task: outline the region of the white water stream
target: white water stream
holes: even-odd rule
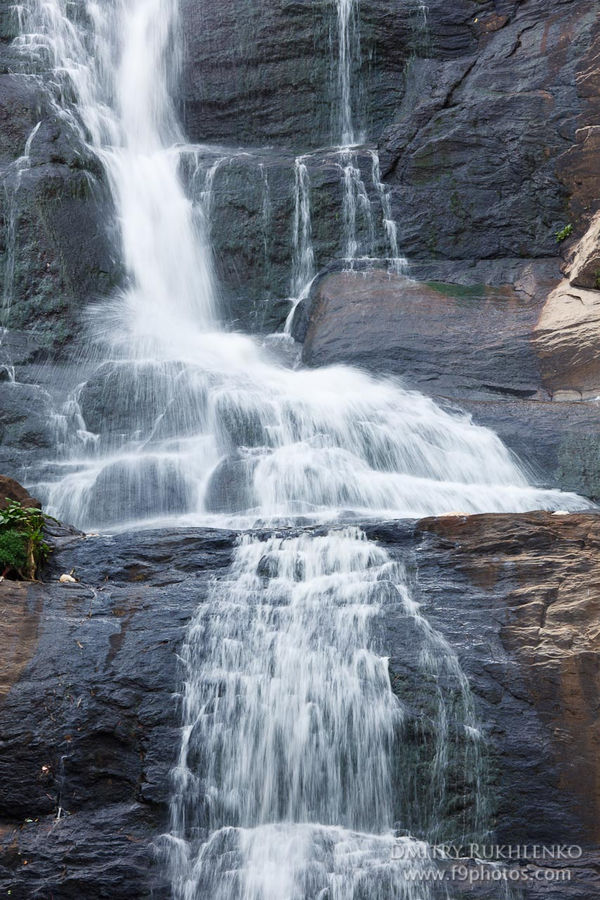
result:
[[[56,83],[57,107],[104,164],[116,208],[128,285],[113,301],[97,310],[89,326],[95,357],[103,362],[71,399],[72,438],[63,461],[64,477],[36,488],[45,494],[54,513],[83,527],[212,522],[243,525],[259,520],[286,523],[300,514],[316,521],[348,513],[355,517],[412,517],[458,510],[468,512],[581,506],[578,497],[531,488],[520,466],[492,432],[473,425],[468,416],[446,412],[427,397],[344,366],[312,371],[287,369],[247,335],[229,333],[219,324],[219,302],[203,202],[194,206],[182,186],[178,145],[185,146],[170,96],[180,63],[176,0],[122,0],[87,4],[87,14],[71,22],[66,0],[29,0],[24,14],[22,47],[50,64]],[[414,619],[423,634],[429,633],[408,595],[403,576],[385,552],[355,528],[333,529],[327,534],[241,539],[229,579],[218,583],[193,620],[183,652],[185,668],[183,731],[173,796],[169,859],[174,896],[181,900],[414,900],[431,896],[427,889],[410,882],[402,865],[391,862],[393,816],[392,749],[402,726],[402,709],[391,690],[387,661],[376,644],[374,627],[390,603]],[[357,35],[357,7],[353,0],[338,0],[342,145],[354,143],[350,54]],[[306,166],[297,161],[296,260],[293,291],[314,274]],[[345,213],[348,255],[355,255],[356,210],[367,203],[351,155],[344,162],[348,186]],[[433,780],[444,789],[446,707],[441,703]],[[434,634],[421,663],[430,677],[451,653]],[[393,254],[399,258],[396,235],[374,156],[373,173]],[[461,727],[477,731],[466,699]],[[205,183],[207,202],[218,165],[217,159]],[[80,419],[83,399],[95,422]]]
[[[54,513],[85,528],[138,523],[213,521],[215,514],[241,518],[242,522],[301,514],[326,518],[351,509],[359,515],[415,516],[452,511],[518,510],[579,505],[579,499],[530,487],[517,462],[491,431],[473,425],[468,416],[446,412],[423,395],[405,391],[392,380],[375,379],[343,366],[313,371],[292,371],[268,355],[255,340],[219,327],[219,306],[203,204],[191,204],[179,176],[178,142],[187,154],[169,93],[179,66],[176,0],[123,0],[87,7],[89,19],[74,23],[68,18],[66,0],[29,0],[21,45],[49,61],[59,86],[57,108],[104,163],[114,199],[129,284],[112,302],[96,308],[90,327],[96,357],[105,361],[72,400],[86,396],[86,407],[94,410],[94,423],[77,421],[60,480],[34,485]],[[310,275],[310,214],[303,161],[298,162],[298,281]],[[367,202],[350,159],[347,164],[348,197],[344,219],[349,249],[353,251],[356,211]],[[340,27],[346,27],[355,13],[340,10]],[[71,92],[77,103],[66,103]]]

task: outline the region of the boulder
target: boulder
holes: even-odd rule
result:
[[[38,385],[15,382],[11,381],[2,385],[2,397],[0,405],[0,449],[8,448],[15,456],[15,462],[20,453],[38,452],[56,447],[56,432],[53,427],[51,398],[47,391]]]
[[[6,476],[0,475],[0,510],[5,509],[7,505],[7,501],[18,501],[22,506],[30,508],[41,508],[41,503],[16,481]]]
[[[312,366],[336,363],[350,363],[401,376],[409,386],[424,386],[427,391],[456,397],[472,393],[494,393],[525,397],[535,396],[542,388],[538,360],[530,345],[530,334],[537,317],[537,303],[507,283],[495,286],[478,283],[467,286],[433,281],[423,283],[379,270],[368,272],[342,272],[329,275],[316,282],[307,308],[303,361]]]
[[[204,498],[204,506],[208,512],[213,513],[235,514],[251,510],[256,504],[253,486],[253,478],[254,470],[258,462],[258,457],[229,456],[222,460],[216,467],[209,478]]]

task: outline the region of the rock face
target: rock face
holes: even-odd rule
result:
[[[341,141],[338,121],[339,87],[337,76],[338,38],[336,5],[328,0],[263,0],[255,4],[232,0],[216,4],[184,0],[181,13],[187,37],[181,92],[181,102],[186,129],[191,138],[199,142],[214,141],[233,145],[297,147],[299,152]],[[406,61],[418,43],[422,26],[422,14],[418,0],[367,0],[360,4],[360,57],[351,35],[353,59],[352,86],[363,85],[353,98],[355,115],[369,135],[378,134],[391,116],[403,93],[402,77]]]
[[[0,325],[14,329],[35,329],[41,352],[47,356],[61,356],[81,328],[81,313],[85,305],[112,290],[120,275],[109,230],[111,206],[99,167],[87,154],[65,120],[57,117],[41,80],[32,77],[32,65],[11,43],[18,32],[17,9],[6,6],[0,17],[0,182],[3,188],[0,206],[0,283],[2,290]],[[27,141],[31,136],[30,151],[25,153]]]
[[[466,286],[433,281],[423,283],[382,271],[363,273],[351,272],[334,273],[318,282],[311,297],[302,360],[310,366],[346,362],[403,376],[411,386],[425,386],[426,391],[461,397],[466,393],[504,393],[522,397],[535,396],[542,388],[538,361],[530,342],[530,335],[538,314],[539,302],[524,292],[525,273],[514,285],[504,284],[495,286],[480,284]]]
[[[449,4],[441,0],[431,0],[428,15],[431,36],[430,49],[414,61],[409,70],[402,105],[380,140],[383,171],[397,188],[394,195],[401,247],[409,256],[462,258],[547,257],[556,255],[555,232],[566,224],[565,195],[556,173],[557,161],[575,141],[577,128],[591,113],[577,75],[589,67],[596,49],[598,12],[595,2],[549,3],[544,0],[495,3],[464,0]],[[591,170],[596,168],[590,156],[583,165]]]
[[[64,549],[55,557],[49,585],[1,584],[0,595],[4,623],[1,640],[3,658],[0,767],[4,786],[0,806],[4,840],[0,879],[4,891],[22,899],[36,892],[57,898],[168,896],[163,869],[158,865],[153,844],[168,825],[169,772],[177,750],[179,672],[176,653],[193,610],[205,595],[209,579],[227,569],[234,536],[204,533],[154,535],[154,539],[61,537]],[[57,584],[59,573],[73,569],[84,584]]]
[[[598,713],[600,681],[598,612],[600,604],[598,554],[600,522],[597,516],[569,516],[535,514],[528,516],[482,516],[425,520],[417,528],[433,536],[434,545],[442,550],[438,562],[444,572],[444,556],[458,579],[465,577],[466,621],[476,608],[479,616],[487,606],[502,648],[498,656],[482,657],[477,644],[468,652],[476,681],[491,672],[507,685],[515,675],[511,692],[516,699],[526,697],[535,710],[535,716],[523,716],[510,739],[515,785],[524,805],[523,825],[546,839],[562,834],[590,845],[598,845],[600,801],[599,755],[600,733]],[[548,780],[548,792],[538,791],[525,800],[536,779]],[[552,781],[566,791],[563,802],[554,806]],[[548,734],[543,747],[536,744],[535,734],[540,725]],[[434,597],[427,595],[427,608],[435,604]],[[506,802],[514,808],[514,797],[505,796]],[[488,699],[494,706],[500,698],[489,695]],[[530,764],[526,770],[521,766],[526,758]],[[534,572],[544,573],[539,580]]]
[[[93,538],[62,530],[53,536],[58,548],[45,584],[1,584],[0,597],[4,626],[0,638],[4,668],[0,684],[0,774],[2,778],[0,888],[18,899],[36,895],[69,898],[170,896],[159,836],[168,828],[169,773],[178,749],[180,671],[176,657],[188,620],[207,594],[209,581],[227,574],[236,537],[233,532],[193,530]],[[581,844],[585,849],[569,887],[568,898],[590,900],[598,873],[598,649],[600,519],[594,514],[567,517],[533,514],[521,516],[446,517],[416,523],[367,524],[364,531],[412,570],[412,590],[425,615],[455,649],[474,693],[478,716],[484,727],[497,838],[500,843]],[[413,683],[414,638],[406,617],[391,609],[382,624],[381,643],[408,713],[426,729],[407,732],[403,753],[415,753],[426,732],[427,691]],[[524,898],[549,897],[547,884],[530,884]],[[73,569],[81,583],[58,585],[59,573]]]

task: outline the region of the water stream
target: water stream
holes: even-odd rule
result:
[[[268,533],[241,536],[231,571],[197,610],[182,651],[184,670],[182,741],[174,781],[168,857],[174,896],[183,900],[393,900],[439,897],[408,878],[404,865],[391,859],[397,813],[392,773],[403,726],[403,707],[392,691],[386,656],[376,634],[390,604],[413,622],[425,644],[419,662],[425,678],[455,677],[460,702],[451,709],[441,693],[437,701],[430,818],[434,821],[448,766],[449,727],[462,729],[475,744],[481,739],[466,682],[448,645],[424,622],[412,600],[402,568],[355,526],[339,526],[338,519],[410,517],[441,513],[579,507],[580,498],[531,487],[521,466],[491,431],[475,426],[467,415],[443,410],[430,398],[342,365],[320,370],[293,369],[250,336],[226,330],[213,263],[209,221],[215,179],[228,162],[217,148],[210,163],[196,172],[202,184],[194,202],[184,187],[181,162],[190,153],[175,114],[171,93],[177,80],[181,44],[176,0],[122,0],[90,5],[73,21],[66,0],[27,0],[20,46],[54,72],[56,109],[103,164],[115,203],[127,282],[117,296],[90,314],[88,373],[68,402],[73,429],[57,465],[60,476],[34,486],[55,514],[84,528],[178,524],[269,525]],[[373,214],[352,145],[357,141],[352,74],[360,35],[357,1],[338,0],[339,161],[344,171],[344,242],[349,260],[358,255],[357,216]],[[304,156],[295,162],[294,262],[291,293],[300,297],[315,273],[309,173]],[[401,260],[387,194],[373,153],[371,171],[391,257]],[[302,523],[331,521],[331,529],[294,531]],[[478,751],[465,754],[476,785]],[[485,819],[483,798],[476,816]]]

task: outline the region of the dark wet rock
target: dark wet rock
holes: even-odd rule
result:
[[[433,1],[428,4],[431,33],[430,50],[414,61],[409,70],[402,105],[381,137],[382,168],[395,188],[393,196],[401,247],[409,256],[463,258],[539,257],[556,255],[555,233],[571,219],[565,208],[565,190],[556,176],[557,161],[571,144],[574,148],[586,101],[578,89],[577,78],[597,38],[597,6],[592,0],[575,3],[548,3],[542,0],[508,4],[500,15],[491,0],[482,3]],[[564,161],[569,174],[568,193],[579,179],[574,162]],[[594,158],[590,153],[583,167],[595,172]]]
[[[193,166],[185,165],[191,195],[197,196],[205,190],[206,179],[210,177],[210,232],[219,287],[223,319],[237,329],[262,333],[281,330],[290,309],[289,297],[297,290],[293,284],[295,210],[296,206],[295,155],[293,150],[239,150],[224,148],[204,157],[201,164],[202,176],[198,175],[195,157]],[[372,148],[361,146],[348,155],[337,149],[317,150],[301,158],[307,172],[315,273],[347,255],[347,238],[341,225],[344,215],[344,167],[350,163],[359,173],[368,203],[368,216],[360,203],[356,218],[357,256],[388,257],[391,250],[384,231],[381,197],[374,182]]]
[[[381,271],[362,273],[349,272],[332,274],[316,283],[308,307],[303,361],[312,366],[343,362],[365,366],[369,369],[401,376],[408,385],[451,396],[463,396],[470,393],[507,395],[524,397],[535,396],[542,388],[538,360],[529,340],[539,312],[539,305],[510,284],[499,285],[473,284],[469,286],[432,281],[423,283]]]
[[[213,141],[252,146],[278,145],[299,147],[299,151],[339,142],[340,132],[335,109],[339,95],[337,80],[337,33],[336,6],[325,0],[287,0],[283,3],[272,0],[250,5],[241,0],[230,0],[204,8],[189,0],[181,6],[187,40],[181,91],[181,103],[186,129],[191,138],[199,142]],[[421,15],[415,0],[397,0],[393,5],[384,0],[367,0],[360,4],[362,64],[354,66],[353,81],[363,80],[363,94],[354,98],[357,115],[369,134],[378,133],[390,117],[402,94],[402,76],[405,62],[420,39]]]
[[[544,487],[557,487],[567,491],[573,491],[596,501],[600,500],[600,407],[596,402],[532,400],[505,397],[481,399],[462,398],[458,407],[472,414],[474,422],[492,428],[525,465],[532,482]]]
[[[235,532],[192,529],[87,537],[66,529],[53,539],[60,545],[45,574],[47,584],[1,584],[0,591],[4,625],[0,637],[4,667],[0,687],[0,761],[2,818],[0,888],[12,896],[99,897],[169,897],[160,837],[168,827],[169,772],[178,752],[180,669],[177,655],[190,617],[207,595],[211,580],[227,574],[236,538]],[[523,894],[529,900],[551,896],[589,900],[598,874],[598,699],[597,634],[599,517],[594,514],[563,516],[538,514],[432,518],[419,523],[370,523],[364,530],[409,568],[413,592],[427,618],[450,640],[470,680],[487,748],[497,841],[501,843],[580,844],[585,848],[566,894],[545,893],[535,884]],[[408,620],[391,604],[381,622],[381,645],[414,723],[427,711],[427,686],[410,683],[419,677]],[[403,750],[410,754],[427,733],[407,730]],[[73,569],[79,584],[57,585],[59,574]],[[449,787],[460,791],[460,779]]]
[[[47,356],[64,356],[83,327],[82,310],[92,301],[111,292],[120,279],[121,273],[114,249],[114,236],[111,232],[111,204],[99,165],[91,157],[65,119],[59,119],[52,107],[45,80],[31,77],[32,66],[11,42],[18,32],[16,6],[2,10],[0,25],[0,232],[0,279],[4,297],[0,324],[16,330],[34,330]],[[24,157],[27,142],[36,128],[28,158]]]
[[[207,512],[218,513],[234,514],[252,509],[256,505],[252,479],[254,470],[258,462],[258,457],[249,457],[234,456],[226,458],[220,462],[211,475],[207,487],[204,502]]]
[[[104,187],[94,174],[53,162],[36,165],[23,171],[16,181],[13,173],[9,175],[8,201],[3,210],[4,222],[3,265],[0,270],[10,299],[4,317],[4,324],[15,330],[35,329],[38,340],[42,340],[47,356],[63,356],[84,326],[82,314],[87,304],[110,292],[116,283],[118,275],[107,227],[109,205]]]
[[[13,452],[49,449],[55,445],[55,434],[51,420],[52,406],[50,395],[38,385],[8,382],[2,385],[2,397],[0,405],[0,448],[8,447]]]
[[[90,492],[85,511],[82,512],[83,521],[96,527],[109,525],[118,522],[148,519],[171,514],[182,514],[194,508],[193,492],[178,462],[157,455],[156,457],[147,456],[138,458],[132,457],[107,464],[99,473]]]

